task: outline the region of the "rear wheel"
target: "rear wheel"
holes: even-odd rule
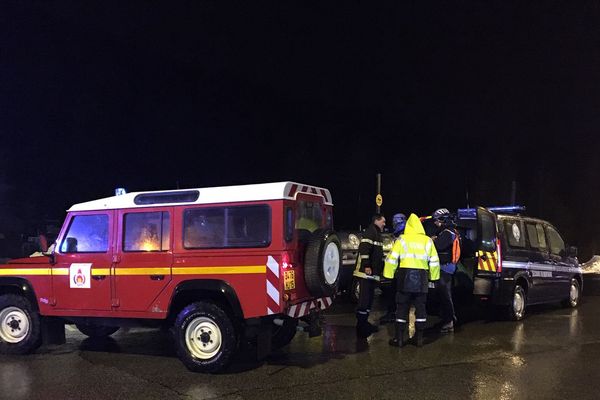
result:
[[[32,306],[30,301],[24,297],[13,294],[0,295],[0,353],[5,354],[26,354],[32,352],[41,345],[41,329],[39,313]]]
[[[317,230],[312,235],[307,245],[304,268],[306,285],[313,296],[329,296],[334,295],[337,291],[342,263],[341,252],[341,243],[338,237],[334,232],[326,230]]]
[[[185,307],[178,315],[174,324],[174,338],[176,350],[179,358],[189,370],[196,372],[218,372],[228,365],[237,347],[237,337],[232,321],[226,312],[217,305],[209,302],[196,302]]]
[[[526,293],[525,289],[520,285],[522,284],[517,283],[514,288],[513,293],[512,300],[507,309],[507,315],[509,319],[516,321],[522,320],[524,318],[525,314],[527,300],[526,299]]]
[[[581,287],[578,281],[579,280],[572,278],[574,279],[571,279],[569,296],[566,300],[562,301],[564,306],[573,308],[577,306],[579,302],[581,295]]]
[[[76,326],[80,332],[87,336],[91,338],[101,338],[108,337],[116,332],[121,328],[110,326],[105,326],[90,324],[76,324]]]

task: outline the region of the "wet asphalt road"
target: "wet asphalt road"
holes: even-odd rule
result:
[[[462,311],[463,325],[451,336],[438,336],[430,329],[424,348],[417,349],[413,344],[401,349],[391,348],[387,343],[389,334],[387,326],[365,341],[357,341],[354,331],[353,305],[339,302],[327,316],[324,336],[310,339],[300,333],[290,345],[261,362],[254,361],[247,353],[239,356],[227,372],[219,375],[205,375],[188,372],[175,356],[168,335],[157,330],[135,329],[115,334],[114,339],[94,341],[73,330],[67,330],[67,345],[40,348],[36,354],[25,356],[0,356],[0,399],[215,399],[365,399],[369,398],[386,399],[600,399],[600,296],[586,296],[576,310],[557,306],[530,307],[528,317],[522,322],[486,320],[480,311]]]

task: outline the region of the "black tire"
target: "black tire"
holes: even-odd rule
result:
[[[42,344],[40,315],[38,311],[34,309],[30,301],[26,298],[22,296],[14,294],[5,294],[0,297],[0,354],[24,354],[31,353]]]
[[[518,321],[524,319],[527,303],[527,297],[525,289],[521,286],[518,282],[514,287],[511,302],[507,307],[506,312],[507,318],[514,321]]]
[[[91,338],[104,338],[109,336],[113,334],[118,331],[120,327],[109,326],[105,326],[90,324],[76,324],[77,329],[82,333],[87,336]]]
[[[341,248],[341,243],[337,235],[333,232],[329,230],[317,230],[312,235],[307,245],[304,267],[304,275],[306,284],[309,291],[314,297],[331,296],[337,293],[337,287],[339,282],[342,265]]]
[[[189,371],[209,373],[219,372],[228,365],[237,348],[237,336],[232,322],[227,313],[215,304],[207,302],[196,302],[185,307],[178,315],[174,324],[174,339],[177,355]]]
[[[273,329],[271,343],[273,349],[278,349],[287,345],[292,341],[295,336],[297,331],[298,321],[297,319],[288,317],[284,319],[284,324],[281,326],[275,325]]]
[[[579,303],[581,296],[581,286],[578,280],[572,277],[570,285],[569,297],[562,302],[563,306],[571,308],[576,308]]]

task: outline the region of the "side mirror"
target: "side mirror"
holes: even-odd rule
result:
[[[569,246],[568,248],[567,255],[572,258],[576,258],[577,256],[578,251],[577,247],[573,246]]]

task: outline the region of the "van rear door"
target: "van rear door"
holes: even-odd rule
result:
[[[496,218],[495,214],[482,207],[477,207],[477,249],[476,253],[477,261],[477,267],[476,276],[487,277],[496,276],[500,269],[500,261],[498,256],[497,241],[497,231]]]

